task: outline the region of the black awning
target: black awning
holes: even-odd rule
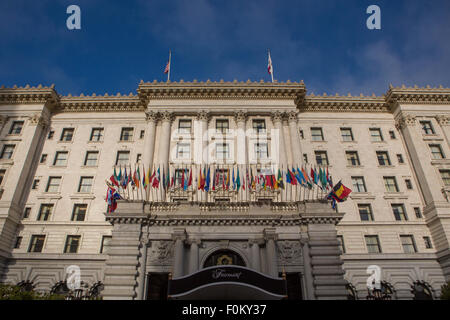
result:
[[[212,299],[282,299],[287,296],[286,281],[281,278],[274,278],[248,268],[234,265],[225,265],[223,266],[213,266],[183,277],[175,278],[169,281],[168,296],[172,299],[199,299],[203,300]]]

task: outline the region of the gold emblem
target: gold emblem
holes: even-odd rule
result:
[[[232,257],[231,257],[227,255],[224,255],[220,256],[217,260],[217,265],[229,265],[233,264],[232,261],[233,263]]]

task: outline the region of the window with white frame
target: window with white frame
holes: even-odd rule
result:
[[[134,129],[129,127],[125,128],[122,128],[120,139],[120,141],[132,141],[133,135],[133,133]]]
[[[84,164],[86,166],[95,166],[97,165],[99,152],[97,151],[87,151],[86,154]]]
[[[45,240],[45,235],[32,235],[31,237],[30,244],[28,250],[28,252],[38,253],[42,252]]]
[[[371,141],[375,142],[379,142],[383,141],[383,137],[380,128],[371,128],[369,129],[371,137]]]
[[[65,247],[64,249],[64,253],[77,253],[80,244],[81,236],[77,235],[68,235],[66,239]]]
[[[370,253],[381,253],[381,247],[379,241],[379,239],[377,235],[366,235],[365,238],[366,246],[369,254]]]
[[[423,133],[427,135],[434,134],[435,132],[432,125],[431,121],[420,121],[420,124],[422,128]]]
[[[417,251],[414,239],[412,235],[401,235],[400,237],[404,253],[416,253]]]
[[[343,141],[349,142],[347,141],[352,141],[354,140],[351,128],[341,128],[341,134]]]
[[[177,159],[189,159],[190,157],[190,144],[188,143],[177,143],[176,155]]]
[[[392,209],[393,211],[394,217],[396,221],[407,221],[408,219],[405,208],[403,204],[391,204]]]
[[[229,120],[227,119],[216,119],[216,132],[218,132],[224,134],[228,132],[229,128]]]
[[[46,188],[46,192],[48,192],[52,193],[58,192],[62,177],[58,176],[60,177],[49,177],[48,183]]]
[[[322,165],[322,166],[330,164],[328,162],[327,152],[325,151],[315,151],[315,156],[317,165]]]
[[[52,204],[41,204],[39,212],[37,219],[39,221],[48,221],[52,213],[54,205]]]
[[[21,134],[24,123],[24,121],[14,121],[11,126],[9,133],[10,134],[18,135]]]
[[[361,221],[372,221],[374,220],[373,217],[372,209],[370,204],[358,204],[358,209],[360,216]]]
[[[13,145],[7,144],[9,145],[4,145],[0,156],[1,159],[11,159],[15,148],[15,145]]]
[[[219,159],[223,160],[228,159],[230,158],[230,154],[229,145],[228,143],[216,143],[216,158]]]
[[[392,177],[383,177],[384,181],[385,187],[386,192],[399,192],[398,186],[396,180],[396,178],[391,176]]]
[[[360,164],[359,156],[358,155],[357,151],[346,151],[347,165],[350,166],[359,166]]]
[[[350,178],[352,178],[353,190],[355,192],[367,192],[367,189],[366,189],[364,177],[360,176],[354,176]]]
[[[73,140],[74,129],[72,128],[64,128],[61,135],[60,141],[68,142]]]
[[[102,141],[103,137],[104,128],[92,128],[90,139],[90,141],[96,142],[101,141]]]
[[[431,159],[438,160],[444,159],[444,154],[443,154],[441,146],[438,144],[431,144],[429,145],[432,157],[433,158]]]
[[[78,191],[78,192],[83,193],[87,193],[91,192],[91,190],[93,182],[93,177],[81,177],[80,180]]]
[[[53,164],[55,166],[65,166],[67,165],[68,157],[68,152],[66,151],[57,151],[55,155],[55,156]]]
[[[440,170],[441,177],[445,186],[447,187],[450,186],[450,170]]]
[[[253,119],[252,123],[254,132],[258,134],[259,133],[265,133],[266,131],[266,124],[264,119]]]
[[[192,121],[189,119],[180,119],[178,125],[178,132],[183,134],[184,133],[191,133],[191,131]]]
[[[311,128],[311,133],[312,141],[323,141],[324,139],[322,128],[314,127],[315,128]]]
[[[387,151],[377,151],[376,153],[378,161],[378,164],[381,166],[387,166],[391,165],[390,159]]]
[[[129,163],[130,151],[119,151],[117,152],[116,161],[116,165],[126,165]]]
[[[254,147],[255,149],[255,158],[258,159],[266,159],[269,157],[268,150],[268,144],[266,143],[255,143]]]

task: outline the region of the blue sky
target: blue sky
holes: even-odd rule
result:
[[[271,81],[267,69],[267,48],[271,49],[275,78],[279,81],[295,81],[304,80],[309,93],[372,94],[380,95],[386,92],[389,84],[425,85],[450,87],[450,0],[421,1],[381,0],[294,0],[290,1],[238,0],[160,0],[98,1],[91,0],[49,1],[0,0],[0,85],[55,84],[58,93],[74,95],[135,92],[139,81],[167,80],[163,72],[168,56],[168,50],[172,50],[171,80],[234,80]],[[381,30],[367,30],[366,25],[366,9],[371,3],[381,7]],[[81,7],[81,30],[70,31],[66,28],[67,8],[71,3]]]

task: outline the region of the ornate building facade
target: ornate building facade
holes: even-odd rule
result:
[[[140,82],[136,94],[62,96],[51,86],[0,88],[0,282],[30,285],[37,290],[63,292],[67,289],[67,269],[77,265],[87,289],[100,290],[104,299],[190,299],[222,298],[363,299],[367,297],[367,279],[374,268],[378,270],[383,290],[393,299],[439,298],[441,285],[450,280],[450,88],[391,87],[384,96],[335,96],[307,94],[304,82],[208,82]],[[315,166],[328,169],[334,181],[340,181],[353,190],[350,197],[333,209],[325,198],[327,191],[316,186],[308,188],[286,184],[283,189],[219,188],[207,192],[196,187],[203,170],[256,175],[291,168]],[[119,189],[122,199],[113,213],[107,212],[105,183],[115,171],[127,168],[128,173],[158,168],[179,183],[186,171],[195,173],[189,188],[142,187]]]

